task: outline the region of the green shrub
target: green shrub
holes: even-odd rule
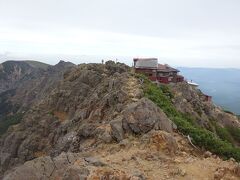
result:
[[[216,124],[215,127],[216,132],[219,138],[221,138],[221,139],[226,141],[229,142],[233,142],[233,139],[231,135],[227,129],[219,126],[219,125]]]
[[[227,127],[228,132],[229,132],[235,141],[240,142],[240,128],[236,127]]]
[[[171,99],[173,98],[173,95],[168,85],[163,84],[159,86],[163,93],[165,95]]]
[[[17,124],[22,120],[23,114],[19,113],[17,114],[8,116],[2,119],[1,118],[0,125],[0,136],[4,134],[8,129],[11,125],[13,125]]]
[[[235,147],[230,143],[230,139],[229,134],[225,129],[217,128],[219,138],[212,132],[197,125],[197,124],[194,118],[187,114],[184,114],[176,110],[176,109],[172,103],[170,97],[166,96],[166,92],[162,91],[166,91],[151,82],[145,77],[142,75],[137,75],[138,78],[144,80],[143,87],[145,97],[149,98],[151,100],[164,111],[167,116],[177,125],[179,131],[186,135],[189,135],[192,139],[193,143],[198,146],[210,151],[225,158],[229,158],[233,157],[238,161],[240,161],[240,149]]]

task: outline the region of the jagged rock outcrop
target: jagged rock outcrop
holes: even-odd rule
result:
[[[105,64],[81,64],[77,66],[63,62],[44,71],[46,74],[39,80],[34,79],[16,89],[16,93],[10,97],[12,102],[23,102],[19,110],[25,110],[20,123],[10,127],[7,132],[0,139],[0,177],[7,180],[16,179],[64,179],[192,179],[212,179],[220,173],[222,178],[238,179],[238,163],[231,161],[224,161],[210,153],[208,157],[190,145],[189,139],[177,133],[176,126],[155,103],[144,97],[142,82],[131,72],[131,68],[123,64],[110,61]],[[179,111],[190,114],[195,117],[198,123],[204,127],[210,117],[222,116],[219,124],[223,125],[230,122],[227,115],[211,103],[202,102],[202,93],[183,83],[172,87],[173,96],[172,100],[175,106]],[[206,170],[202,172],[203,166]],[[224,174],[221,173],[224,168]]]
[[[158,130],[163,130],[167,132],[172,132],[175,126],[172,121],[171,122],[160,108],[159,108],[152,102],[146,98],[143,98],[136,102],[128,105],[122,114],[123,114],[123,126],[126,132],[127,131],[131,131],[137,134],[143,134],[148,132],[153,129]]]
[[[189,114],[193,117],[195,118],[199,125],[204,126],[202,127],[208,128],[211,121],[213,121],[219,124],[220,126],[225,127],[227,126],[240,127],[240,122],[237,116],[236,115],[224,112],[222,109],[211,102],[205,100],[205,95],[199,90],[191,86],[190,86],[185,82],[181,83],[179,83],[171,86],[171,91],[174,93],[173,102],[176,108],[181,112]]]
[[[105,158],[99,158],[99,153],[98,155],[93,152],[97,149],[101,150],[97,146],[96,149],[91,152],[92,157],[88,154],[82,153],[63,153],[53,158],[48,156],[40,157],[33,160],[27,162],[20,166],[16,168],[5,176],[3,180],[9,180],[13,179],[17,180],[24,179],[27,177],[30,179],[80,179],[90,179],[119,178],[132,180],[135,179],[146,179],[144,173],[138,170],[130,169],[126,170],[122,170],[118,167],[110,162]],[[177,142],[172,135],[163,131],[151,131],[140,138],[140,142],[138,142],[138,145],[145,146],[145,149],[151,150],[155,152],[162,150],[170,154],[168,155],[173,155],[177,152],[178,148]],[[149,158],[148,153],[136,154],[131,152],[127,155],[131,155],[129,161],[137,161],[141,158],[142,159]],[[105,153],[110,155],[109,148]],[[127,147],[129,151],[132,147],[131,145]],[[110,147],[116,150],[120,147]],[[155,155],[155,158],[158,158],[158,155]],[[127,148],[123,149],[127,150]],[[114,154],[118,152],[116,151]]]
[[[164,130],[172,133],[174,125],[158,107],[149,100],[143,97],[143,93],[139,81],[130,72],[130,68],[124,64],[111,62],[107,62],[106,65],[98,64],[83,64],[73,68],[64,74],[62,81],[51,86],[50,92],[39,101],[35,101],[34,105],[26,112],[21,123],[10,128],[8,132],[0,139],[0,159],[2,172],[18,164],[46,155],[53,157],[57,156],[63,152],[84,152],[90,149],[94,149],[99,144],[109,142],[116,140],[119,142],[129,135],[134,134],[144,134],[152,130]]]

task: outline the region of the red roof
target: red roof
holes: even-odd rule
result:
[[[161,64],[158,64],[158,69],[159,71],[170,72],[178,72],[180,71],[176,69],[169,66],[170,65],[164,64],[165,65]]]
[[[150,60],[159,60],[156,58],[136,58],[132,59],[135,61],[142,60],[147,60],[145,61]]]

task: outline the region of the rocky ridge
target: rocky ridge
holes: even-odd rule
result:
[[[162,111],[153,104],[150,100],[143,98],[143,92],[137,87],[140,86],[138,80],[128,73],[129,68],[124,65],[116,65],[112,62],[109,62],[104,65],[80,65],[73,70],[64,74],[64,78],[48,96],[34,105],[31,109],[26,112],[21,123],[10,128],[1,140],[1,155],[0,157],[3,171],[12,166],[35,158],[41,155],[49,155],[54,156],[58,155],[62,152],[77,152],[84,151],[89,148],[93,148],[100,142],[111,142],[114,140],[120,141],[124,139],[127,133],[143,134],[153,129],[160,129],[172,132],[173,123],[166,117]],[[95,142],[89,147],[88,142],[90,140]]]
[[[110,61],[105,64],[83,64],[72,67],[64,73],[61,80],[49,83],[43,96],[33,101],[31,108],[27,109],[20,123],[9,128],[8,132],[0,139],[0,160],[3,179],[22,179],[27,177],[31,179],[155,179],[219,179],[223,178],[238,179],[239,175],[239,165],[234,160],[224,161],[212,154],[203,154],[203,151],[192,147],[187,137],[178,134],[176,125],[170,121],[164,112],[151,101],[145,97],[142,88],[142,82],[132,73],[130,68],[123,64]],[[191,98],[198,95],[200,105],[204,110],[205,104],[200,100],[201,96],[193,89],[188,89],[191,95],[188,101],[186,101],[188,95],[184,90],[181,95],[182,88],[189,88],[184,84],[180,84],[173,88],[174,96],[173,101],[179,110],[185,112],[184,106],[189,106],[190,113],[200,119],[203,118],[194,114],[196,110]],[[40,86],[36,86],[36,92],[41,93]],[[204,167],[205,173],[201,172]]]

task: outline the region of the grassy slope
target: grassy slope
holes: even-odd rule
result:
[[[229,158],[233,157],[238,161],[240,161],[240,149],[235,147],[229,142],[227,140],[223,140],[210,131],[200,127],[196,124],[194,118],[186,114],[178,112],[174,106],[171,101],[171,95],[170,91],[168,91],[166,87],[162,88],[158,87],[143,76],[138,76],[138,78],[144,79],[144,92],[145,96],[151,100],[164,111],[167,116],[177,125],[179,131],[186,135],[188,135],[191,137],[194,144],[200,147],[210,151],[224,158]]]

